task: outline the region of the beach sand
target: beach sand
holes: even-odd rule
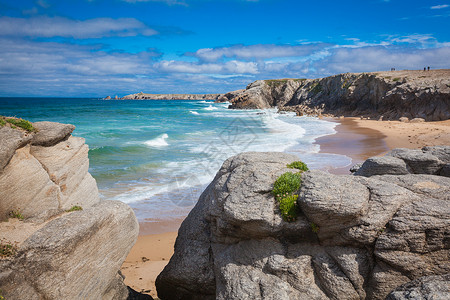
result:
[[[438,122],[412,123],[405,123],[394,121],[361,120],[357,118],[329,119],[340,124],[336,128],[337,134],[320,138],[316,141],[321,147],[321,153],[333,153],[346,155],[352,158],[352,165],[363,161],[372,156],[383,154],[394,148],[420,148],[424,146],[441,145],[450,145],[450,120]],[[125,277],[125,283],[136,290],[156,297],[156,290],[154,284],[157,276],[163,269],[172,255],[177,232],[161,232],[178,228],[182,220],[177,220],[169,224],[145,223],[141,224],[141,233],[136,244],[132,249],[121,269]],[[349,166],[337,169],[329,168],[329,172],[337,174],[349,174]]]

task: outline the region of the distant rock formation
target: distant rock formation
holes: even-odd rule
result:
[[[216,100],[224,94],[148,94],[140,92],[140,93],[128,95],[118,99],[125,100]],[[106,97],[105,100],[109,100]]]
[[[134,292],[125,285],[119,269],[137,238],[138,232],[138,223],[133,211],[126,204],[115,201],[100,201],[96,182],[89,172],[88,148],[83,138],[71,136],[74,125],[45,122],[32,123],[35,130],[27,131],[15,126],[0,125],[0,240],[2,248],[9,249],[8,255],[0,254],[0,285],[1,295],[9,300],[18,299],[126,299]]]
[[[283,153],[242,153],[226,161],[180,228],[173,257],[156,282],[159,299],[386,299],[408,299],[409,292],[420,294],[425,299],[447,299],[449,294],[448,274],[450,270],[448,237],[450,225],[450,180],[448,171],[450,164],[450,147],[427,147],[421,150],[396,149],[383,158],[372,158],[354,169],[356,175],[334,175],[320,171],[304,172],[298,198],[299,216],[296,222],[284,222],[271,191],[277,177],[290,170],[286,166],[299,158]]]
[[[296,79],[262,80],[254,82],[247,86],[246,90],[229,99],[232,103],[231,108],[244,109],[267,108],[276,106],[282,111],[293,111],[300,115],[314,115],[329,114],[337,116],[362,116],[376,118],[393,119],[397,120],[402,117],[413,118],[422,118],[428,121],[450,120],[450,70],[435,70],[433,71],[399,71],[355,74],[347,73],[319,79]]]

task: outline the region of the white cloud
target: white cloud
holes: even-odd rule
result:
[[[179,61],[173,61],[163,61],[155,64],[155,68],[163,72],[169,73],[173,72],[178,73],[201,74],[257,74],[258,72],[257,64],[253,62],[245,62],[234,60],[223,63],[198,63]]]
[[[431,6],[430,9],[435,9],[433,10],[439,9],[443,9],[449,7],[450,5],[446,4],[441,5]]]
[[[108,36],[135,36],[139,35],[150,36],[158,34],[156,30],[150,28],[143,23],[133,18],[121,18],[117,19],[107,18],[99,18],[84,20],[76,20],[60,17],[42,17],[22,18],[0,17],[0,36],[13,36],[42,37],[70,37],[78,39],[92,38],[96,38]]]
[[[232,58],[248,60],[258,60],[272,58],[305,56],[325,47],[325,44],[318,43],[314,44],[292,45],[256,44],[258,45],[235,45],[227,47],[209,48],[198,49],[195,53],[186,53],[186,55],[196,57],[203,61],[210,62],[217,61],[223,58]]]

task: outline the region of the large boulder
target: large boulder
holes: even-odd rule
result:
[[[447,263],[449,254],[448,229],[450,225],[448,199],[450,179],[442,176],[391,171],[386,166],[374,165],[375,171],[369,176],[369,167],[365,176],[344,175],[339,176],[320,171],[311,171],[304,173],[297,203],[299,208],[297,221],[289,223],[282,219],[276,201],[271,193],[274,181],[282,173],[294,170],[285,168],[287,164],[299,158],[279,153],[244,153],[227,160],[182,225],[175,246],[175,252],[168,265],[158,277],[156,284],[160,299],[384,299],[394,288],[424,276],[448,274],[450,270]],[[408,159],[411,165],[418,167],[423,158],[419,155]],[[388,157],[397,164],[405,167],[406,162],[400,158]],[[447,159],[445,155],[438,161]]]
[[[16,149],[20,148],[24,146],[32,139],[32,135],[20,130],[16,130],[6,126],[0,128],[0,173],[7,164],[8,164],[15,153]]]
[[[33,136],[32,143],[33,145],[46,146],[52,146],[68,137],[72,133],[76,126],[70,124],[66,124],[44,121],[40,122],[33,123],[33,126],[37,129],[37,133]]]
[[[67,214],[50,222],[44,227],[36,232],[25,241],[14,258],[0,261],[0,287],[6,299],[126,299],[129,291],[123,282],[123,278],[118,272],[129,251],[136,241],[139,227],[133,212],[126,204],[114,201],[103,201],[86,210]]]

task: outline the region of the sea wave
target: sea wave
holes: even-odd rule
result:
[[[209,110],[210,111],[215,110],[219,109],[218,108],[211,105],[208,107],[203,109],[205,110]]]
[[[200,114],[196,111],[191,111],[189,112],[195,115],[199,115]]]
[[[159,148],[160,147],[164,147],[169,145],[167,141],[165,140],[169,138],[168,134],[165,133],[160,136],[154,139],[144,142],[144,144],[150,147],[155,147]]]

